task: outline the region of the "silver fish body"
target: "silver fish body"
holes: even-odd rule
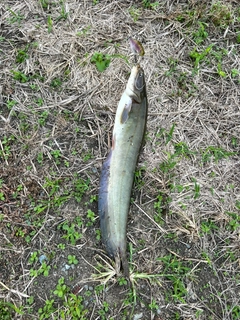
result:
[[[111,150],[107,158],[103,163],[100,182],[98,206],[102,239],[104,245],[109,256],[115,259],[118,264],[121,264],[125,275],[128,276],[129,272],[128,264],[126,256],[126,237],[127,219],[129,210],[131,193],[134,177],[135,169],[143,138],[145,130],[146,124],[148,103],[147,102],[146,88],[143,69],[139,65],[135,65],[132,69],[126,88],[122,96],[117,109],[113,131],[112,146]]]

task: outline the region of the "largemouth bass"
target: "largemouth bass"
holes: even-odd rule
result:
[[[130,76],[125,90],[121,98],[116,113],[112,141],[112,147],[110,152],[103,164],[100,180],[98,207],[99,212],[102,241],[109,256],[114,259],[117,265],[122,267],[125,276],[129,276],[129,268],[126,253],[126,237],[127,219],[129,210],[131,193],[134,177],[135,169],[143,138],[146,126],[147,112],[148,107],[145,81],[143,69],[138,64],[132,68]]]

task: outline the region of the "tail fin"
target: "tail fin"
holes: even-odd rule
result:
[[[123,271],[124,277],[129,278],[129,264],[126,256],[126,252],[125,251],[121,251],[119,247],[119,250],[115,256],[115,263],[116,273],[119,274],[121,268]]]

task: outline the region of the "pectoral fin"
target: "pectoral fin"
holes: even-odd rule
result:
[[[123,111],[121,115],[121,120],[120,120],[123,125],[127,120],[129,116],[129,114],[131,110],[132,105],[132,101],[126,104],[125,105]]]

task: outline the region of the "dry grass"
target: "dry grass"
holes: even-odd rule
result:
[[[239,282],[240,254],[240,205],[239,152],[240,120],[239,98],[240,70],[239,50],[240,44],[240,14],[237,1],[163,1],[154,6],[153,1],[98,1],[54,1],[15,1],[7,0],[0,4],[0,193],[0,314],[0,319],[40,319],[98,319],[238,319],[240,315]],[[117,278],[108,260],[102,255],[96,201],[101,164],[108,152],[116,107],[126,84],[133,61],[126,39],[131,35],[142,41],[146,54],[141,64],[146,73],[149,112],[145,145],[140,156],[128,226],[129,258],[132,264],[132,288],[127,287],[123,278]],[[109,66],[104,72],[99,72],[91,59],[97,52],[112,56]],[[112,275],[104,288],[95,283],[91,275],[97,271]],[[55,291],[62,276],[67,286],[62,299]],[[40,264],[39,258],[46,255],[46,263]],[[47,309],[46,302],[52,299],[54,304]],[[81,307],[81,316],[72,313]],[[79,261],[75,265],[71,260],[73,256]],[[74,304],[73,298],[80,299]]]

